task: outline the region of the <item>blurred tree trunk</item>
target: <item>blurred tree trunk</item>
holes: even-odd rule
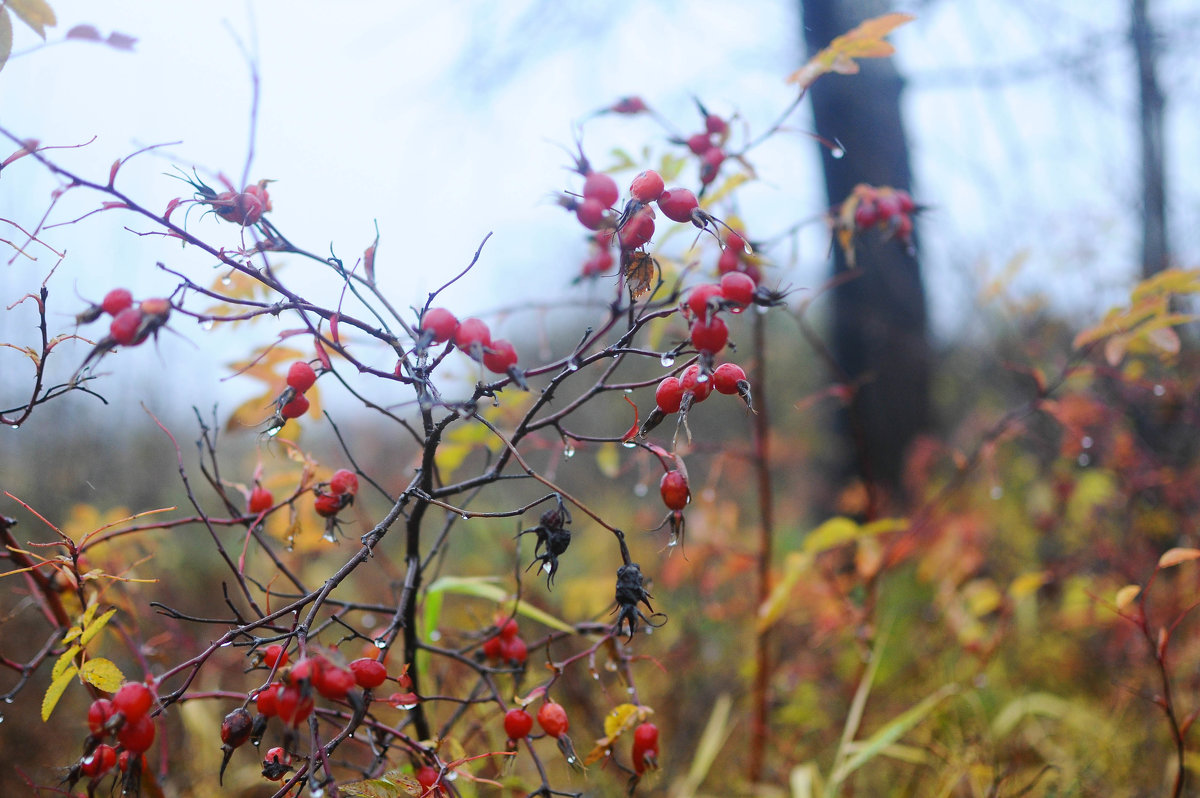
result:
[[[1157,74],[1158,43],[1148,13],[1149,0],[1132,0],[1130,34],[1138,70],[1138,88],[1140,112],[1141,171],[1143,240],[1142,277],[1150,277],[1168,266],[1169,252],[1166,217],[1166,196],[1164,158],[1164,98],[1159,85]]]
[[[907,251],[901,243],[869,233],[858,243],[857,264],[861,273],[833,291],[832,350],[844,374],[862,385],[840,425],[849,476],[859,476],[869,484],[894,490],[900,486],[905,452],[915,436],[928,426],[931,361],[925,298],[916,251]],[[846,152],[842,159],[821,148],[829,205],[842,202],[859,182],[910,189],[911,179],[907,142],[900,111],[901,78],[892,59],[863,59],[859,75],[826,75],[810,89],[817,133],[840,143]],[[887,12],[886,3],[860,0],[801,0],[805,40],[810,56],[865,19]],[[848,268],[840,248],[835,247],[835,274]]]

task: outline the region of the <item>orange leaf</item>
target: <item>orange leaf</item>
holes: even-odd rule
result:
[[[798,84],[803,92],[819,77],[829,72],[844,74],[854,74],[860,69],[854,58],[872,58],[885,57],[894,53],[894,47],[882,38],[897,27],[914,19],[912,15],[901,13],[890,13],[864,21],[847,33],[835,38],[829,45],[814,56],[801,68],[788,77],[787,82]]]

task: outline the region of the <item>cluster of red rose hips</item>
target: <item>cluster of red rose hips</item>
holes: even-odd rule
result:
[[[854,230],[861,232],[874,228],[882,229],[889,237],[893,237],[906,245],[910,245],[914,227],[912,215],[917,207],[910,194],[906,190],[887,187],[877,187],[865,184],[859,184],[854,189],[843,211],[852,210]]]
[[[416,349],[419,354],[423,354],[431,344],[440,344],[449,342],[493,373],[509,376],[521,388],[528,389],[523,373],[517,366],[518,356],[513,345],[506,339],[493,339],[486,323],[477,318],[469,318],[460,322],[449,310],[439,307],[425,309],[419,322]]]
[[[523,667],[527,659],[528,651],[527,644],[519,635],[519,629],[517,621],[511,618],[502,618],[497,620],[499,631],[484,642],[481,647],[482,654],[489,661],[509,667]]]
[[[286,387],[276,400],[276,417],[271,423],[273,428],[277,429],[289,419],[299,418],[309,410],[310,402],[304,395],[315,383],[318,375],[309,363],[304,361],[295,361],[289,368],[286,378]]]
[[[81,324],[94,322],[106,313],[112,317],[108,336],[99,342],[94,352],[103,352],[117,345],[136,346],[142,343],[164,326],[170,314],[171,306],[169,300],[161,298],[149,298],[136,304],[130,290],[117,288],[109,291],[100,303],[92,305],[76,318]]]
[[[705,130],[691,135],[684,139],[676,139],[673,143],[686,145],[689,149],[700,161],[700,180],[703,187],[709,186],[717,177],[721,166],[727,157],[724,147],[729,135],[729,125],[725,119],[709,112],[697,99],[697,106],[704,119]]]
[[[573,767],[581,767],[575,753],[573,744],[567,734],[569,727],[569,721],[565,708],[552,700],[546,700],[541,706],[536,714],[536,722],[546,735],[556,740],[559,748],[566,758],[569,765]],[[535,716],[530,715],[524,707],[509,709],[504,717],[503,722],[505,732],[508,738],[508,750],[515,750],[518,741],[526,739],[533,731]]]
[[[278,674],[279,678],[257,692],[254,698],[256,717],[243,706],[231,711],[222,722],[221,735],[224,756],[221,768],[222,775],[234,750],[249,741],[258,746],[272,718],[279,718],[284,727],[284,746],[270,748],[262,761],[262,774],[268,780],[279,781],[291,770],[292,756],[288,750],[294,740],[296,730],[315,710],[315,694],[331,701],[343,701],[360,710],[372,691],[389,679],[385,664],[372,657],[358,658],[342,667],[321,654],[310,654],[288,667],[289,655],[283,644],[270,644],[256,654],[259,664]],[[403,694],[400,700],[416,702],[413,694]],[[397,679],[405,687],[405,679]]]
[[[82,778],[89,778],[89,794],[93,791],[100,780],[115,768],[123,774],[120,778],[125,792],[135,790],[140,781],[144,754],[154,742],[156,729],[150,712],[155,702],[153,691],[144,683],[126,682],[109,698],[99,698],[93,701],[88,710],[87,721],[90,733],[85,743],[85,754],[69,771],[66,780],[71,787]],[[115,747],[105,740],[117,743]]]
[[[355,472],[345,469],[338,469],[331,477],[329,481],[314,486],[314,508],[319,515],[332,521],[342,509],[352,504],[359,488],[358,478]]]

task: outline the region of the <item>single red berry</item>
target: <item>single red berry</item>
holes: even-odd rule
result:
[[[153,719],[146,714],[132,719],[128,717],[117,733],[117,741],[124,749],[137,753],[142,753],[149,749],[153,743],[156,731]]]
[[[647,766],[652,767],[658,767],[659,745],[659,727],[652,724],[642,724],[634,729],[634,770],[639,775],[643,773]]]
[[[365,689],[373,689],[384,683],[387,679],[387,669],[383,663],[371,658],[359,658],[349,663],[348,667],[359,686]]]
[[[273,682],[258,693],[256,697],[256,708],[259,714],[269,718],[278,715],[278,692],[284,686],[279,682]]]
[[[131,292],[123,288],[117,288],[111,290],[106,294],[101,303],[101,307],[103,311],[114,317],[122,311],[132,307],[133,303],[133,298]]]
[[[500,659],[508,664],[517,665],[523,665],[527,658],[527,644],[519,637],[514,637],[510,638],[501,638],[500,643]]]
[[[309,400],[302,394],[296,394],[293,398],[283,405],[279,410],[280,417],[287,419],[298,418],[303,415],[309,410],[310,404]]]
[[[357,494],[359,487],[358,477],[354,472],[347,469],[338,469],[332,476],[329,483],[329,488],[332,493],[336,495],[346,494],[352,496]]]
[[[733,248],[727,246],[721,253],[717,261],[718,272],[722,275],[733,272],[738,271],[741,261],[741,253]]]
[[[881,221],[891,221],[899,217],[900,213],[900,202],[894,193],[881,193],[876,203],[878,215]]]
[[[310,715],[314,707],[313,697],[304,694],[299,686],[293,685],[284,685],[277,691],[276,702],[277,714],[284,723],[295,728]]]
[[[116,710],[109,699],[100,698],[92,701],[87,714],[87,723],[93,736],[101,736],[105,729],[106,725]]]
[[[244,708],[238,707],[226,715],[221,724],[220,735],[222,743],[230,748],[236,748],[242,745],[249,739],[253,725],[253,721],[249,712]]]
[[[656,389],[655,396],[657,407],[664,413],[674,413],[680,409],[684,390],[679,379],[673,376],[669,376],[660,381]]]
[[[495,661],[501,659],[502,645],[502,639],[498,634],[484,641],[481,647],[481,651],[487,659]]]
[[[726,301],[737,305],[739,310],[747,306],[753,302],[757,286],[752,278],[743,272],[732,271],[723,275],[720,282],[721,293]]]
[[[102,775],[112,769],[117,763],[118,755],[116,749],[106,744],[100,744],[89,754],[82,759],[79,764],[80,772],[88,778],[95,778]]]
[[[325,493],[316,493],[314,500],[314,508],[318,515],[328,518],[336,516],[345,505],[343,497],[337,495]]]
[[[569,725],[568,718],[564,708],[559,704],[548,701],[539,708],[536,718],[539,725],[548,736],[558,738],[567,732]]]
[[[713,354],[722,350],[728,342],[728,329],[726,323],[720,318],[715,316],[706,321],[698,320],[691,326],[691,343],[699,352]]]
[[[706,129],[709,134],[716,136],[724,135],[728,130],[728,123],[721,117],[711,113],[706,115],[705,122]]]
[[[313,687],[324,697],[331,700],[342,700],[357,683],[355,675],[347,669],[328,664],[319,669],[313,677]]]
[[[485,322],[476,318],[468,318],[460,323],[454,335],[455,346],[476,360],[481,360],[485,348],[491,344],[491,333]]]
[[[495,339],[483,356],[483,364],[488,370],[498,374],[506,374],[510,368],[516,365],[518,357],[514,347],[510,342],[504,339]]]
[[[664,191],[657,201],[658,208],[670,219],[677,222],[693,222],[693,212],[698,209],[699,203],[694,193],[686,188],[673,188]]]
[[[315,383],[317,376],[314,370],[310,364],[304,361],[296,361],[289,368],[286,380],[287,384],[291,387],[298,393],[304,393]]]
[[[636,114],[648,110],[648,107],[640,97],[632,96],[623,98],[607,110],[615,113],[624,114]]]
[[[436,343],[442,343],[449,340],[453,337],[459,325],[457,318],[449,311],[443,308],[437,307],[426,310],[421,319],[419,329],[423,337],[428,336],[429,342]]]
[[[504,719],[504,727],[509,739],[516,740],[525,738],[531,733],[534,722],[533,717],[522,708],[514,708],[507,712]]]
[[[618,231],[618,239],[623,250],[632,250],[643,246],[652,239],[655,229],[655,215],[652,209],[648,207],[644,207],[631,216]]]
[[[646,722],[641,724],[635,728],[633,737],[635,744],[640,744],[645,747],[657,747],[659,731],[655,724]]]
[[[592,278],[602,276],[611,269],[614,263],[614,259],[611,253],[606,250],[598,250],[585,261],[581,270],[581,276],[585,278]]]
[[[739,256],[745,252],[747,244],[745,237],[740,233],[733,231],[729,231],[726,236],[725,243],[725,248],[734,250]]]
[[[594,231],[600,229],[604,224],[607,208],[601,201],[593,197],[589,197],[575,205],[575,211],[578,221],[586,228]]]
[[[284,645],[276,643],[267,646],[261,651],[262,664],[268,668],[282,668],[289,662],[289,655]]]
[[[714,370],[712,377],[715,389],[720,393],[732,395],[740,393],[740,389],[737,383],[746,381],[746,374],[741,367],[733,363],[723,363]]]
[[[698,155],[702,155],[713,147],[710,135],[707,132],[703,133],[698,133],[694,134],[687,139],[685,143],[694,154]]]
[[[256,485],[251,492],[248,502],[249,513],[256,514],[264,512],[274,505],[274,499],[272,493],[268,490],[260,485]]]
[[[113,708],[124,715],[127,722],[144,716],[149,712],[154,700],[153,694],[147,685],[139,682],[129,682],[122,685],[113,696],[112,701]]]
[[[212,201],[213,209],[220,217],[244,226],[250,226],[257,223],[267,208],[267,204],[262,196],[256,193],[226,191],[220,194]]]
[[[139,338],[139,332],[143,320],[143,316],[140,310],[129,306],[115,315],[110,325],[109,334],[116,343],[127,346],[131,346],[141,342]]]
[[[517,636],[519,632],[519,626],[517,622],[514,618],[497,618],[497,624],[499,627],[499,636],[504,639],[511,639]]]
[[[302,682],[312,680],[325,663],[324,657],[316,656],[305,656],[297,661],[284,675],[284,682],[290,685],[298,685]]]
[[[703,374],[698,365],[694,364],[684,370],[680,378],[681,385],[684,391],[693,393],[693,402],[701,402],[709,396],[713,388],[713,383],[712,379]]]
[[[438,769],[429,765],[425,765],[415,770],[415,776],[420,785],[428,791],[437,786],[441,778],[441,774]]]
[[[648,204],[658,199],[665,187],[664,180],[656,170],[646,170],[637,175],[630,184],[630,195],[640,203]]]
[[[158,319],[163,320],[169,316],[171,309],[171,305],[168,299],[161,298],[152,298],[141,301],[139,307],[144,315],[157,317]]]
[[[854,222],[856,227],[861,230],[867,229],[877,223],[880,219],[877,206],[873,201],[862,201],[855,207],[854,216]]]
[[[686,301],[686,306],[691,315],[696,319],[701,320],[707,319],[717,307],[722,294],[721,286],[717,284],[703,284],[692,289]]]
[[[270,781],[280,781],[291,768],[291,756],[281,747],[274,747],[269,750],[263,759],[262,775]]]
[[[718,147],[713,147],[704,153],[701,158],[700,180],[703,185],[709,185],[715,180],[726,156],[724,152]]]
[[[679,470],[672,470],[665,473],[660,482],[660,492],[664,503],[669,509],[677,511],[685,508],[690,501],[690,492],[686,478]]]
[[[585,200],[593,199],[598,201],[604,209],[614,205],[619,198],[620,194],[616,181],[610,176],[604,173],[592,171],[586,176],[582,193]]]

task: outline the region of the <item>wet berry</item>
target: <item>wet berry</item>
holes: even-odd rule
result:
[[[103,299],[100,306],[104,312],[114,317],[124,310],[132,307],[133,303],[133,298],[131,292],[123,288],[117,288],[109,291]]]
[[[586,200],[597,200],[603,209],[613,206],[619,198],[619,189],[615,180],[607,174],[593,171],[586,176],[582,194]]]
[[[669,376],[660,381],[656,389],[655,396],[657,406],[663,413],[673,413],[678,411],[681,405],[684,391],[680,380],[673,376]]]
[[[657,205],[664,215],[675,222],[693,222],[693,212],[698,209],[699,203],[694,193],[684,188],[673,188],[664,191],[657,201]]]
[[[508,738],[513,740],[522,739],[531,733],[534,722],[533,717],[523,709],[515,708],[507,712],[504,719],[504,727]]]
[[[110,324],[109,334],[116,343],[127,346],[135,345],[140,342],[139,333],[143,318],[141,311],[131,306],[117,313]]]
[[[661,195],[665,187],[663,179],[657,171],[651,170],[646,170],[637,175],[630,184],[630,195],[640,203],[648,204],[657,200]]]
[[[303,394],[297,394],[279,409],[279,416],[285,419],[291,419],[298,418],[303,415],[309,410],[310,405],[309,401]]]
[[[348,667],[359,686],[365,689],[373,689],[384,683],[387,678],[386,666],[377,660],[369,658],[360,658],[349,663]]]
[[[356,473],[347,469],[340,469],[335,471],[330,480],[329,485],[330,492],[336,495],[340,495],[344,494],[352,496],[357,494],[359,487],[359,482]]]
[[[677,511],[685,508],[690,501],[690,492],[686,478],[679,470],[672,470],[664,474],[660,482],[660,494],[665,505],[671,510]]]
[[[127,721],[146,716],[154,701],[153,693],[145,684],[138,682],[128,682],[121,686],[113,696],[111,700],[114,709],[123,714]]]
[[[296,361],[289,368],[286,380],[288,386],[292,387],[297,393],[303,393],[313,386],[316,380],[317,376],[313,368],[309,363],[302,361]]]
[[[564,708],[559,704],[549,701],[541,706],[537,714],[536,718],[539,725],[547,735],[556,738],[560,737],[567,732],[569,725],[568,718]]]
[[[423,338],[428,336],[428,343],[442,343],[451,339],[460,324],[452,313],[444,308],[437,307],[427,309],[422,317],[419,329]]]
[[[699,352],[713,354],[722,350],[728,342],[728,329],[726,323],[720,317],[712,317],[707,322],[699,319],[691,326],[690,339],[692,344]]]
[[[256,485],[254,489],[252,490],[248,500],[248,509],[251,514],[258,514],[264,512],[274,505],[274,498],[270,491],[260,485]]]

